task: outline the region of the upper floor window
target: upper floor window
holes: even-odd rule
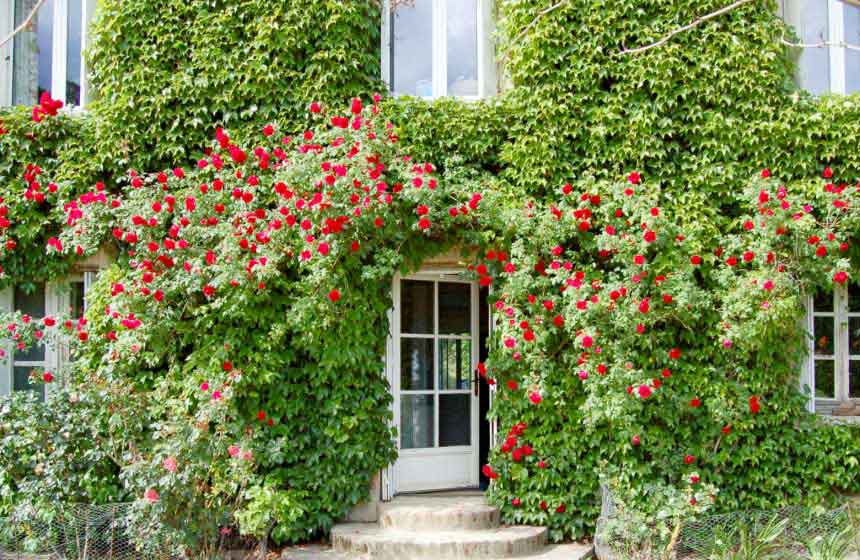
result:
[[[429,98],[452,96],[469,99],[476,99],[494,94],[496,90],[496,79],[494,55],[490,38],[492,18],[491,0],[386,0],[383,19],[382,42],[382,62],[383,78],[394,95],[408,95]]]
[[[808,307],[809,311],[807,329],[811,335],[811,346],[808,364],[807,381],[814,398],[814,409],[821,414],[860,415],[860,285],[853,284],[847,287],[836,287],[832,293],[821,293],[809,298]]]
[[[29,22],[9,43],[0,48],[0,105],[36,105],[43,92],[48,92],[52,98],[61,100],[68,106],[85,106],[88,97],[83,54],[86,43],[87,25],[95,11],[96,0],[45,0]],[[0,8],[0,37],[4,38],[26,21],[38,4],[38,0],[6,0]]]
[[[816,47],[823,44],[832,45],[844,43],[860,46],[860,7],[844,0],[780,0],[780,9],[785,21],[793,26],[801,44],[808,45],[799,52],[797,75],[798,86],[817,95],[827,93],[849,94],[860,91],[860,51],[838,46]]]

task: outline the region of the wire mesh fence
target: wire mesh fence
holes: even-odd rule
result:
[[[150,558],[154,560],[167,557],[139,551],[129,533],[128,516],[130,504],[122,503],[102,505],[78,504],[60,504],[49,509],[20,508],[11,516],[0,520],[0,560],[138,560]]]
[[[677,537],[668,545],[652,546],[641,538],[627,539],[624,533],[624,521],[619,519],[619,512],[610,490],[603,486],[602,495],[601,514],[598,520],[595,537],[595,554],[599,560],[662,559],[707,560],[713,558],[735,558],[730,553],[763,543],[793,558],[813,557],[809,548],[817,543],[828,542],[832,550],[841,549],[847,551],[860,544],[848,504],[835,509],[790,507],[766,511],[739,511],[723,514],[707,515],[679,523]]]

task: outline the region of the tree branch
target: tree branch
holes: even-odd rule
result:
[[[5,38],[0,43],[0,49],[14,38],[19,33],[25,29],[31,24],[37,13],[46,0],[38,0],[25,20],[17,27]]]
[[[835,42],[823,41],[816,43],[795,43],[787,40],[783,37],[781,39],[781,43],[786,46],[800,48],[826,48],[831,47],[840,48],[844,48],[849,50],[860,51],[860,45],[856,45],[844,42]]]
[[[743,5],[751,3],[756,0],[736,0],[735,2],[708,14],[698,17],[688,24],[674,30],[670,32],[657,41],[653,43],[630,49],[625,48],[617,54],[623,55],[639,53],[664,45],[677,35],[692,29],[709,20],[718,17],[738,8]]]
[[[541,18],[569,2],[569,0],[561,0],[553,5],[540,11],[535,17],[509,44],[509,46],[516,44],[527,34],[529,30],[535,26]],[[507,57],[507,49],[500,58],[501,62]]]

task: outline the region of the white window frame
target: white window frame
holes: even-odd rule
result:
[[[49,345],[45,345],[45,359],[38,361],[20,361],[15,359],[15,347],[11,340],[6,340],[0,345],[6,353],[6,358],[0,362],[0,395],[10,394],[13,390],[14,384],[14,367],[28,367],[57,372],[70,362],[70,356],[68,347],[53,348]],[[96,272],[89,271],[80,273],[74,273],[60,281],[45,283],[45,311],[48,316],[57,316],[65,312],[71,304],[70,293],[68,289],[71,282],[82,282],[84,286],[84,299],[83,306],[86,310],[86,294],[95,280]],[[14,312],[14,287],[8,287],[0,291],[0,311],[7,312]],[[56,390],[62,380],[58,379],[55,383],[45,385],[45,398],[49,396],[52,391]],[[32,318],[39,321],[43,318]]]
[[[829,410],[844,403],[851,402],[860,402],[859,398],[851,398],[849,394],[850,360],[860,360],[860,354],[851,354],[849,346],[850,338],[850,318],[860,318],[860,312],[848,312],[848,289],[844,286],[835,286],[833,292],[833,311],[815,311],[814,306],[814,295],[806,296],[806,330],[809,334],[807,358],[802,372],[801,389],[810,391],[808,410],[812,412],[820,411],[829,414]],[[814,330],[814,321],[815,317],[825,317],[834,319],[834,353],[832,357],[834,362],[835,390],[834,398],[815,397],[815,348],[816,334]]]
[[[462,100],[477,100],[495,95],[498,91],[494,43],[492,39],[494,28],[494,0],[477,0],[478,12],[477,26],[479,35],[477,39],[478,81],[478,96],[456,96]],[[432,79],[433,95],[424,99],[433,99],[448,96],[447,87],[447,14],[448,0],[431,0],[433,8],[432,34],[433,38],[432,55]],[[391,33],[391,0],[384,0],[383,5],[381,43],[381,64],[382,78],[390,92],[396,95],[390,82],[392,38]]]
[[[54,6],[53,16],[51,98],[62,100],[65,104],[66,95],[68,40],[68,0],[53,0]],[[89,25],[95,14],[98,0],[82,0],[81,25],[81,46],[80,107],[68,107],[73,111],[84,107],[92,100],[88,84],[86,63],[83,54],[90,43]],[[12,97],[14,58],[14,40],[0,48],[0,107],[11,105]],[[0,38],[5,38],[14,28],[15,15],[13,0],[5,0],[0,7]]]
[[[838,44],[845,41],[845,10],[854,9],[860,9],[855,4],[842,0],[821,0],[827,3],[827,36],[819,39],[830,44]],[[829,67],[828,84],[828,92],[831,93],[844,95],[848,93],[846,89],[846,47],[828,46],[827,49]],[[784,19],[792,13],[795,18],[804,16],[801,12],[790,10],[785,6],[793,0],[782,0],[779,6],[780,16]],[[789,25],[793,25],[792,21],[785,20]]]

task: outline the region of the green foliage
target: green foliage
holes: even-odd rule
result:
[[[490,259],[484,265],[500,276],[496,309],[500,317],[486,371],[500,387],[491,413],[507,436],[490,461],[499,476],[490,493],[507,521],[550,526],[552,538],[579,537],[590,532],[596,516],[599,472],[631,492],[630,505],[653,515],[667,507],[655,491],[643,496],[640,490],[656,483],[677,487],[712,485],[721,492],[713,498],[715,512],[772,508],[793,504],[830,504],[834,489],[855,493],[860,486],[856,470],[860,449],[857,427],[822,426],[804,410],[805,397],[797,391],[798,366],[805,355],[806,337],[798,327],[803,316],[802,295],[844,280],[839,273],[854,270],[841,245],[856,232],[855,190],[816,188],[813,198],[804,198],[810,184],[781,187],[771,179],[754,181],[742,194],[746,200],[738,229],[710,242],[661,203],[669,198],[656,186],[637,183],[635,176],[628,184],[578,183],[561,201],[508,216],[507,222],[516,234],[505,267]]]
[[[46,249],[46,241],[60,232],[58,207],[90,188],[101,171],[98,161],[90,152],[92,124],[91,118],[60,115],[34,123],[29,108],[0,109],[0,200],[0,213],[10,224],[0,228],[0,256],[3,270],[0,276],[0,286],[5,287],[12,283],[26,285],[64,276],[75,259],[72,255],[65,259],[49,258]],[[34,182],[45,199],[43,203],[24,197]],[[28,180],[24,176],[35,167],[41,169]],[[51,183],[57,188],[52,192]]]
[[[92,28],[93,45],[88,56],[92,86],[100,93],[90,109],[96,116],[95,151],[114,154],[124,167],[155,169],[164,164],[188,162],[207,146],[216,126],[225,126],[236,132],[254,130],[262,123],[279,122],[288,130],[297,130],[306,123],[306,108],[311,101],[342,103],[353,96],[382,89],[379,78],[379,6],[374,0],[296,0],[288,2],[211,0],[147,0],[141,1],[103,0]]]
[[[282,541],[304,539],[326,528],[363,497],[372,473],[392,460],[388,388],[379,375],[391,276],[454,244],[491,247],[511,257],[488,264],[501,310],[528,321],[537,338],[527,353],[517,321],[496,331],[490,366],[501,388],[492,415],[533,449],[522,462],[498,448],[491,461],[501,475],[490,490],[506,521],[550,525],[553,540],[586,535],[594,528],[600,472],[635,489],[631,506],[663,508],[687,495],[693,468],[678,460],[690,453],[702,482],[719,489],[716,511],[829,501],[834,489],[859,492],[857,428],[819,425],[804,412],[795,377],[806,341],[797,327],[802,290],[829,285],[834,270],[851,271],[856,247],[816,262],[804,237],[824,226],[852,239],[860,229],[858,214],[837,212],[816,181],[793,185],[791,193],[827,210],[798,220],[787,244],[769,229],[742,234],[741,222],[758,219],[757,190],[778,193],[774,184],[747,178],[767,166],[787,180],[807,180],[831,162],[845,180],[860,176],[858,97],[814,99],[792,90],[790,57],[778,40],[786,31],[771,1],[753,2],[641,54],[622,54],[725,4],[719,0],[626,2],[570,0],[541,16],[550,0],[499,2],[499,51],[513,87],[495,99],[475,103],[390,99],[380,108],[409,154],[437,163],[438,191],[408,187],[418,173],[387,141],[387,130],[369,115],[356,129],[316,130],[316,138],[286,140],[315,122],[306,107],[315,100],[328,109],[351,96],[379,90],[379,5],[374,1],[103,0],[88,57],[97,97],[87,117],[57,116],[33,124],[23,109],[2,114],[0,185],[11,223],[1,234],[27,251],[0,249],[6,285],[62,276],[77,257],[116,242],[125,252],[90,295],[94,314],[67,328],[81,346],[69,380],[93,393],[106,448],[121,463],[124,488],[138,498],[136,518],[142,537],[169,532],[177,543],[207,549],[225,524]],[[259,145],[266,155],[231,164],[230,145],[210,146],[211,134],[222,125],[246,146],[266,122],[279,132]],[[42,167],[39,183],[58,185],[43,206],[23,200],[27,165]],[[594,361],[581,363],[584,335],[600,342],[608,374],[596,374]],[[646,321],[632,305],[610,306],[605,293],[625,287],[624,301],[654,302]],[[631,198],[615,180],[636,168],[648,183]],[[291,214],[312,221],[312,240],[295,227],[265,228]],[[158,180],[157,170],[198,159],[207,166]],[[723,256],[751,250],[759,257],[744,269],[726,267]],[[627,387],[654,386],[657,378],[664,385],[647,404],[625,392]],[[389,202],[362,166],[382,161]],[[481,190],[494,210],[473,220],[468,203]],[[661,377],[670,347],[684,349],[668,378]],[[567,181],[578,185],[556,207],[549,203]],[[583,219],[581,194],[603,197]],[[345,231],[334,235],[324,219],[349,218]],[[418,206],[428,205],[432,228],[418,227]],[[789,269],[776,274],[764,257],[772,251]],[[642,241],[639,223],[656,228],[654,245]],[[610,225],[626,234],[612,239],[593,224]],[[151,168],[138,188],[129,168]],[[762,398],[762,414],[748,412],[751,397]],[[580,288],[598,301],[578,308]],[[344,164],[346,176],[333,175],[324,164]],[[774,291],[766,303],[760,285],[769,279]],[[72,218],[66,204],[74,200],[84,215]],[[583,272],[581,287],[568,285],[572,272]],[[167,240],[189,242],[190,249],[167,248]],[[45,250],[50,237],[59,237],[62,249]],[[227,163],[216,171],[210,148]],[[555,313],[541,312],[542,301],[554,301]],[[636,253],[646,257],[646,270],[632,263]],[[519,358],[504,343],[514,337]],[[551,330],[556,313],[565,325]],[[675,305],[659,303],[668,292]],[[335,288],[342,300],[325,298]]]
[[[94,399],[92,394],[60,391],[52,399],[50,407],[45,407],[32,392],[17,393],[0,398],[0,517],[24,511],[51,511],[56,504],[82,501],[100,503],[121,500],[127,496],[118,479],[120,464],[99,441],[108,430],[101,421],[106,417],[98,411],[103,403]]]

